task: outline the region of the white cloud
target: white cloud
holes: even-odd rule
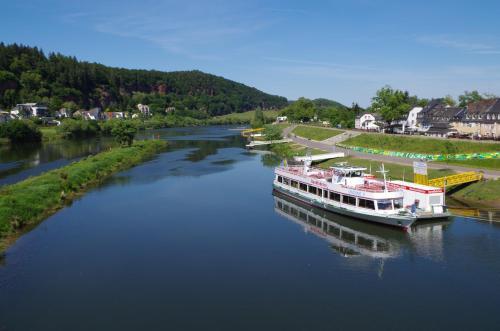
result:
[[[492,42],[476,41],[472,41],[458,38],[454,38],[447,35],[437,35],[433,36],[426,36],[418,37],[417,40],[418,42],[438,47],[455,49],[471,53],[478,54],[500,54],[500,49],[496,43]]]

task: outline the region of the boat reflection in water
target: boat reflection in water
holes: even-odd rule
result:
[[[287,219],[303,226],[305,231],[313,233],[327,241],[335,251],[346,257],[364,256],[380,260],[382,264],[384,260],[396,258],[402,254],[404,247],[417,254],[424,257],[438,260],[442,258],[442,245],[443,231],[452,221],[444,221],[420,224],[412,227],[406,232],[389,227],[366,222],[332,213],[306,204],[274,191],[274,200],[275,211]]]

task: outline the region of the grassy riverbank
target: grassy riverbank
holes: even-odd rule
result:
[[[378,149],[382,149],[389,151],[430,154],[456,154],[469,153],[496,152],[500,151],[500,143],[487,143],[440,139],[404,136],[398,135],[376,134],[368,134],[364,133],[343,142],[344,145]]]
[[[372,173],[380,177],[381,175],[377,172],[380,168],[383,162],[385,169],[389,171],[387,176],[395,180],[402,180],[403,178],[407,181],[413,181],[413,167],[409,166],[392,163],[376,161],[368,159],[357,158],[351,157],[346,157],[342,158],[333,159],[320,163],[319,166],[323,168],[327,168],[337,163],[342,162],[346,162],[351,165],[365,167],[368,169],[372,168]],[[428,169],[429,174],[429,178],[436,178],[445,176],[450,175],[455,173],[452,169]]]
[[[318,127],[307,126],[299,125],[292,132],[296,135],[305,138],[320,141],[330,138],[343,133],[341,130],[329,129]]]
[[[37,224],[82,194],[87,190],[114,174],[136,165],[150,158],[166,148],[167,143],[163,141],[149,140],[134,143],[131,147],[121,148],[115,148],[84,159],[66,166],[23,181],[15,184],[6,186],[0,189],[0,252],[4,250],[8,244],[17,238],[23,231]]]
[[[441,163],[449,164],[467,167],[472,167],[486,169],[496,170],[500,170],[500,159],[496,158],[497,159],[480,159],[460,160],[438,161]]]

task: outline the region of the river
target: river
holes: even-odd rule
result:
[[[148,162],[116,175],[21,237],[0,261],[0,330],[248,330],[469,329],[496,330],[500,321],[497,311],[500,301],[500,228],[494,223],[457,216],[447,222],[423,224],[405,232],[338,216],[272,194],[273,158],[265,154],[247,152],[237,132],[224,127],[159,130],[145,134],[171,141],[169,150]]]

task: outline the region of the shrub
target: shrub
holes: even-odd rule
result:
[[[41,141],[42,134],[39,129],[34,123],[30,121],[18,120],[13,120],[6,123],[0,125],[0,137],[7,138],[12,142],[37,142]]]
[[[98,134],[100,130],[99,124],[95,121],[87,120],[66,119],[62,123],[57,129],[64,139],[74,139],[94,136]]]
[[[265,139],[268,140],[278,140],[282,139],[282,134],[283,136],[282,130],[281,128],[275,125],[265,125],[264,127],[264,131]]]
[[[116,139],[117,142],[124,146],[131,146],[137,130],[134,124],[129,121],[118,121],[113,124],[111,131],[112,136]]]

